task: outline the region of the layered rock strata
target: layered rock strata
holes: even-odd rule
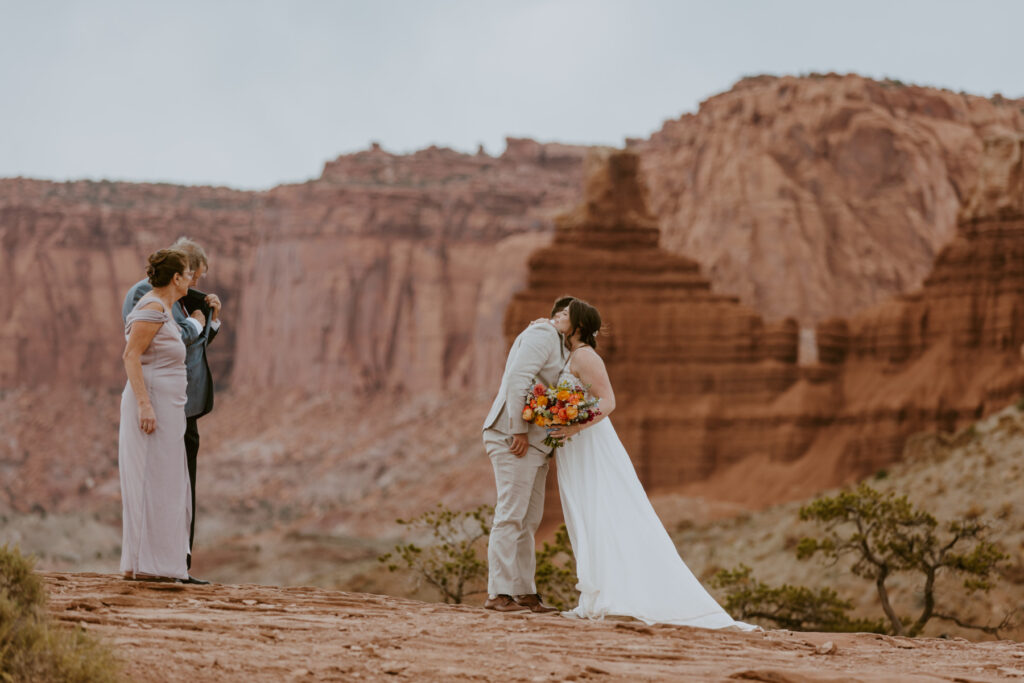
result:
[[[643,422],[615,420],[631,447],[644,453],[682,445],[690,456],[641,466],[646,482],[667,486],[711,473],[701,491],[726,495],[742,490],[735,473],[760,484],[743,499],[763,503],[823,487],[846,471],[870,471],[898,454],[905,433],[954,424],[1013,395],[1015,348],[1020,343],[1009,273],[1016,259],[1012,165],[990,174],[981,164],[984,134],[1004,129],[1009,137],[1022,130],[1020,101],[975,97],[854,77],[748,78],[648,139],[632,143],[645,170],[650,212],[632,207],[635,246],[600,249],[596,240],[584,284],[595,287],[590,297],[626,322],[610,326],[601,351],[613,353],[620,392],[636,380],[645,420],[677,435],[645,447]],[[9,295],[0,307],[0,397],[9,411],[1,420],[0,467],[9,499],[36,505],[20,484],[45,480],[53,484],[39,504],[49,508],[55,500],[71,509],[110,489],[117,395],[122,383],[121,293],[141,276],[145,255],[184,232],[207,244],[214,260],[206,288],[222,294],[227,323],[210,352],[218,384],[238,388],[242,402],[255,392],[305,407],[303,393],[456,396],[495,386],[506,349],[504,307],[528,278],[527,255],[550,242],[554,215],[579,202],[582,148],[512,139],[500,158],[434,148],[395,156],[378,148],[340,157],[325,167],[322,178],[263,192],[106,182],[0,180],[0,267],[6,272]],[[957,242],[989,240],[984,271],[971,264],[980,253],[955,247],[922,291],[860,317],[854,311],[924,280],[941,245],[953,235],[957,208],[980,177],[989,189],[977,196],[977,207],[995,207],[988,218],[966,213]],[[252,433],[252,412],[228,425],[222,402],[218,428],[229,460],[256,451],[287,469],[287,447],[269,453],[234,435]],[[795,323],[760,320],[793,317],[816,327],[818,364],[793,368]],[[665,323],[612,288],[651,298],[667,310],[686,300],[687,323]],[[377,411],[343,419],[377,424],[376,432],[391,440],[402,411]],[[554,294],[582,290],[557,274],[534,274]],[[465,443],[475,443],[474,431],[483,408],[464,404]],[[601,254],[621,254],[637,260],[619,273]],[[320,416],[337,441],[352,431],[336,423],[343,418]],[[294,428],[292,418],[272,411],[263,416],[281,430]],[[623,348],[625,332],[643,329],[651,339]],[[678,391],[674,412],[650,391]],[[343,467],[329,444],[314,459]],[[544,314],[551,301],[536,299],[529,317]],[[660,230],[660,251],[652,249],[652,215]],[[602,289],[597,276],[634,285]],[[947,342],[945,315],[963,341]],[[671,302],[659,302],[655,293],[664,284]]]
[[[0,318],[0,388],[72,385],[108,388],[123,385],[121,299],[129,286],[143,276],[146,255],[185,233],[205,244],[212,258],[210,275],[202,286],[223,296],[227,326],[211,349],[213,372],[221,382],[265,389],[300,386],[312,392],[328,389],[441,391],[490,380],[503,352],[500,325],[505,303],[522,280],[526,257],[533,245],[547,241],[551,216],[578,197],[581,149],[563,145],[542,145],[529,140],[510,140],[507,152],[499,158],[431,148],[403,157],[375,148],[328,163],[320,180],[259,192],[102,182],[55,183],[20,179],[0,180],[0,260],[14,293]]]
[[[524,275],[526,254],[536,245],[547,242],[552,216],[579,194],[580,148],[512,140],[502,157],[472,156],[434,147],[403,158],[375,148],[328,164],[320,181],[274,189],[266,195],[266,208],[255,218],[264,237],[250,253],[250,284],[241,304],[237,362],[246,374],[235,378],[257,387],[301,386],[313,392],[346,387],[357,392],[438,392],[494,383],[494,370],[501,367],[504,346],[500,324],[505,305]]]
[[[555,297],[570,292],[599,307],[607,327],[599,338],[619,404],[614,423],[648,489],[688,486],[691,492],[758,505],[812,493],[875,472],[899,458],[908,435],[925,430],[953,430],[1004,405],[1024,390],[1020,348],[1024,341],[1024,173],[1021,137],[1008,132],[987,141],[979,184],[961,215],[958,237],[940,253],[923,287],[854,317],[827,319],[817,327],[818,363],[797,364],[798,329],[792,320],[768,324],[734,298],[713,294],[693,261],[659,250],[655,222],[646,209],[635,154],[605,151],[590,158],[583,204],[557,219],[554,243],[531,256],[527,289],[513,297],[505,323],[510,339],[526,322],[545,313]],[[558,517],[553,501],[548,515]]]
[[[530,256],[527,288],[514,296],[505,319],[506,334],[511,338],[531,320],[547,314],[554,299],[568,292],[599,307],[604,325],[597,339],[616,393],[618,407],[613,420],[646,486],[666,486],[701,479],[748,456],[752,448],[788,449],[786,434],[769,423],[741,431],[726,428],[737,406],[755,407],[768,404],[797,381],[798,328],[793,320],[768,325],[757,313],[733,297],[714,293],[695,262],[659,248],[658,224],[646,208],[644,188],[638,176],[639,157],[630,151],[602,150],[588,157],[584,201],[574,210],[557,218],[553,243]]]
[[[737,295],[767,318],[796,317],[807,327],[832,316],[845,316],[920,285],[929,272],[936,254],[956,234],[957,212],[977,182],[983,138],[1000,129],[1024,132],[1024,101],[982,97],[849,75],[826,74],[801,77],[752,76],[702,103],[699,112],[671,120],[647,140],[633,140],[631,147],[641,154],[650,190],[650,210],[660,219],[664,248],[699,259],[716,290]]]
[[[905,437],[918,430],[951,430],[1001,407],[1024,390],[1020,351],[1024,337],[1024,136],[1007,131],[987,138],[977,186],[967,200],[959,218],[958,235],[940,253],[922,287],[846,320],[831,319],[818,327],[823,365],[832,367],[842,400],[837,405],[833,430],[849,432],[842,447],[842,469],[861,472],[882,466],[900,453]]]
[[[263,202],[259,194],[216,188],[83,181],[60,183],[20,179],[0,180],[0,265],[8,280],[7,295],[0,312],[0,389],[77,385],[106,389],[124,383],[124,372],[120,357],[124,344],[121,303],[128,288],[143,277],[147,255],[185,233],[205,243],[212,256],[210,275],[202,286],[218,292],[234,309],[248,277],[246,258],[256,240],[252,218]],[[230,324],[210,351],[211,362],[219,378],[230,373],[236,331]]]

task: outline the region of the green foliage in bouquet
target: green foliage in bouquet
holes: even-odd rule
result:
[[[380,556],[378,560],[387,565],[388,570],[394,572],[403,567],[412,571],[418,583],[425,582],[438,591],[445,603],[461,604],[466,596],[485,592],[486,588],[479,585],[486,582],[487,569],[486,558],[486,545],[483,541],[489,535],[493,518],[493,507],[484,505],[470,511],[453,511],[439,503],[436,508],[409,520],[397,519],[397,523],[414,531],[417,536],[429,535],[433,540],[431,544],[422,547],[411,542],[396,545],[394,551]]]
[[[45,610],[46,594],[42,580],[33,570],[33,560],[22,555],[18,549],[5,545],[0,548],[0,680],[12,683],[26,681],[65,681],[77,683],[104,683],[120,680],[120,665],[108,648],[77,627],[69,628],[51,622]]]
[[[576,564],[565,524],[562,524],[556,532],[554,543],[544,542],[542,549],[536,552],[536,581],[539,594],[552,606],[562,610],[569,609],[577,605],[579,594],[575,587],[577,583]]]

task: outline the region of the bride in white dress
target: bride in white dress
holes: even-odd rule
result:
[[[753,631],[758,627],[731,619],[686,566],[649,501],[627,453],[607,416],[615,409],[615,396],[603,361],[596,351],[596,335],[602,324],[597,309],[577,299],[566,310],[552,321],[566,337],[571,353],[560,379],[569,379],[600,399],[601,416],[587,424],[559,428],[551,432],[553,438],[572,438],[556,450],[557,477],[565,521],[576,561],[580,604],[564,616],[600,619],[607,615],[630,616],[650,624],[663,623],[716,629],[730,627]]]

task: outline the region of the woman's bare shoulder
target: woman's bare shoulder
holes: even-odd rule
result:
[[[604,361],[598,353],[592,348],[588,346],[583,346],[575,351],[572,357],[572,364],[574,372],[577,368],[580,372],[575,374],[588,374],[588,371],[592,371],[601,369],[605,367]]]

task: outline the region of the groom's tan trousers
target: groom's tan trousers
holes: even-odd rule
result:
[[[488,544],[488,594],[520,595],[536,593],[535,575],[536,563],[534,536],[543,516],[545,485],[549,467],[547,457],[531,447],[523,458],[518,458],[509,450],[510,436],[488,428],[483,433],[484,444],[494,470],[497,492],[494,520]]]

